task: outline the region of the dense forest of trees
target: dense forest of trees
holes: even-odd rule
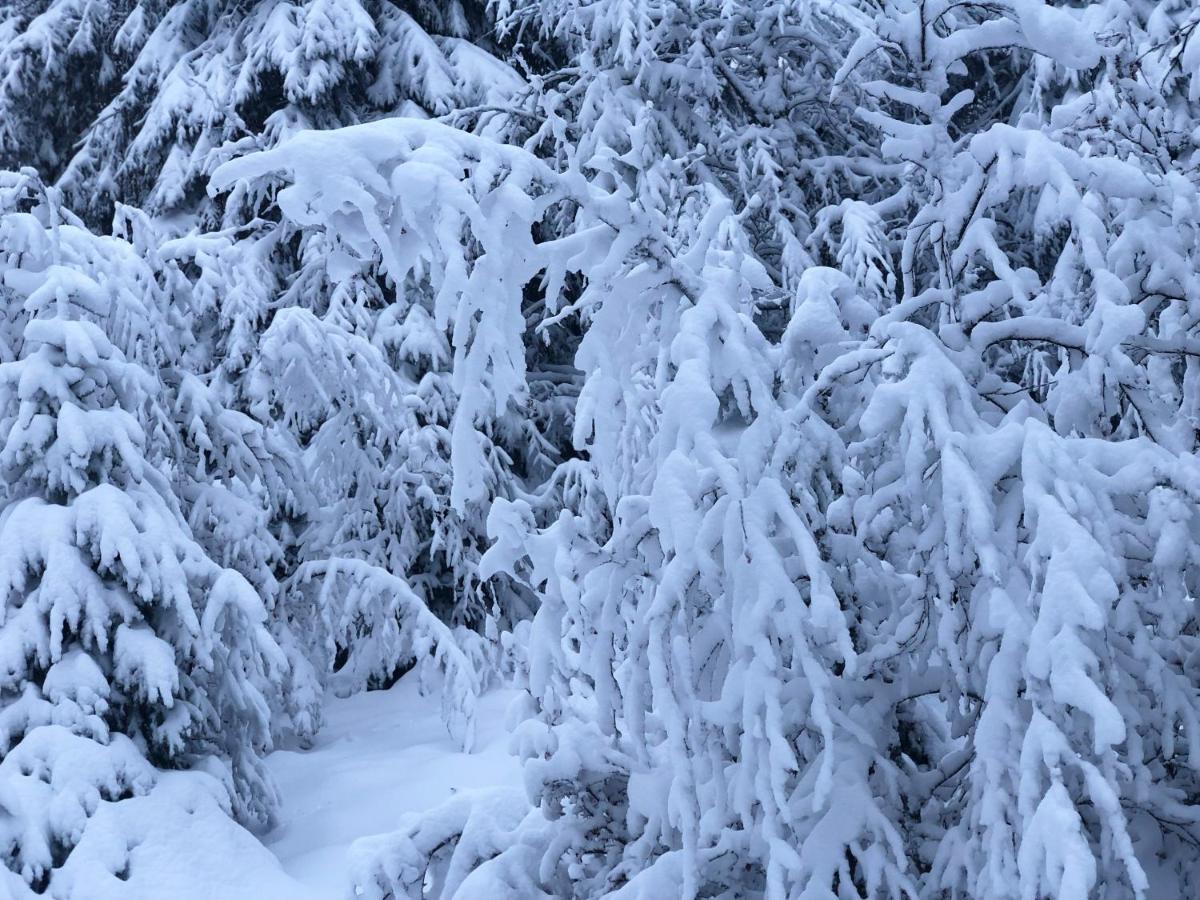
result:
[[[153,794],[184,818],[201,799],[260,832],[274,821],[279,797],[261,760],[275,746],[304,746],[320,730],[322,697],[385,687],[413,668],[441,696],[447,728],[469,750],[478,695],[496,682],[524,689],[513,732],[524,788],[455,799],[376,844],[348,887],[358,897],[1064,900],[1200,897],[1200,184],[1200,7],[1179,0],[0,0],[0,857],[0,894],[89,900],[119,884],[128,865],[120,806]]]

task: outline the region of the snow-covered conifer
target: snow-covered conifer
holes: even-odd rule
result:
[[[1195,468],[1189,385],[1192,323],[1182,308],[1192,269],[1193,197],[1185,138],[1173,119],[1184,105],[1187,12],[1098,4],[1080,12],[1033,2],[970,5],[913,1],[840,12],[861,36],[848,46],[826,78],[824,103],[854,103],[860,129],[807,166],[834,175],[787,197],[792,241],[765,242],[754,217],[779,215],[735,180],[684,168],[694,120],[659,85],[691,100],[688,65],[726,75],[702,38],[753,12],[716,12],[705,27],[695,5],[529,4],[517,10],[563,40],[584,40],[582,64],[554,92],[594,99],[525,144],[627,201],[623,219],[576,193],[576,202],[619,225],[634,259],[599,244],[579,259],[587,331],[574,362],[587,376],[573,420],[591,488],[495,503],[485,569],[524,575],[543,601],[531,631],[528,719],[516,733],[537,815],[481,833],[477,814],[447,809],[431,861],[455,885],[499,884],[583,896],[883,897],[1138,896],[1189,894],[1196,876],[1181,847],[1194,840],[1190,746],[1199,698],[1190,677]],[[418,826],[399,838],[404,851],[361,875],[365,890],[403,890],[427,838]],[[789,43],[789,21],[763,5],[756,47]],[[458,821],[472,882],[445,850]],[[726,85],[755,97],[770,78],[740,79],[741,60]],[[783,325],[775,333],[762,307],[783,296]],[[601,127],[634,107],[619,129]],[[587,133],[569,130],[593,112]]]
[[[1187,569],[1181,535],[1194,532],[1194,430],[1177,412],[1191,364],[1189,326],[1171,310],[1181,274],[1191,267],[1196,185],[1156,144],[1169,124],[1145,80],[1171,50],[1144,37],[1148,25],[1167,35],[1184,21],[1149,23],[1120,3],[1075,11],[1033,1],[974,7],[926,3],[888,3],[848,57],[842,75],[863,78],[864,118],[880,127],[884,160],[903,163],[905,175],[879,207],[905,211],[897,232],[899,303],[872,324],[868,341],[885,352],[849,448],[862,482],[846,500],[857,532],[909,582],[909,593],[895,592],[921,626],[894,667],[944,673],[938,691],[905,703],[905,764],[914,779],[907,795],[925,834],[940,835],[932,859],[916,844],[913,857],[929,869],[923,889],[956,897],[1169,895],[1190,892],[1195,872],[1162,870],[1159,849],[1181,839],[1162,798],[1189,796],[1196,775],[1174,748],[1189,735],[1200,698],[1189,684],[1186,630],[1165,623],[1188,617]],[[1122,123],[1108,128],[1109,109]]]
[[[158,372],[170,353],[152,271],[126,242],[92,236],[31,173],[3,175],[3,285],[25,319],[11,359],[0,365],[3,445],[2,580],[5,603],[0,635],[4,676],[0,760],[0,824],[7,868],[36,891],[71,892],[87,879],[70,861],[99,806],[152,790],[160,769],[192,768],[216,775],[220,801],[246,822],[266,822],[276,799],[259,757],[270,745],[270,693],[288,670],[286,658],[269,631],[264,602],[244,576],[213,559],[194,538],[171,480],[171,418]],[[104,877],[120,877],[128,858],[112,859]]]
[[[17,9],[0,30],[0,55],[7,75],[0,87],[1,161],[38,165],[59,182],[72,205],[101,222],[117,201],[137,203],[150,210],[190,213],[204,197],[204,180],[221,160],[249,148],[261,147],[303,128],[328,128],[393,114],[437,115],[465,103],[486,102],[504,89],[509,74],[471,43],[485,34],[483,5],[463,1],[394,3],[383,0],[316,0],[238,4],[214,0],[180,0],[176,2],[43,3]]]
[[[1197,12],[1187,0],[986,0],[499,0],[487,5],[331,0],[126,4],[24,4],[0,24],[0,154],[39,166],[99,221],[114,207],[116,239],[93,238],[30,176],[5,176],[0,382],[7,385],[4,535],[14,564],[1,638],[12,643],[0,794],[6,836],[43,822],[83,846],[67,812],[40,813],[27,762],[67,739],[140,792],[169,765],[222,772],[243,818],[267,810],[256,758],[271,734],[311,736],[320,686],[342,693],[388,685],[410,666],[441,683],[445,724],[469,746],[478,695],[498,672],[525,688],[513,717],[525,791],[465,792],[356,846],[353,885],[362,897],[664,897],[1000,900],[1178,897],[1200,892],[1200,693],[1196,675],[1200,400]],[[21,884],[72,879],[55,842],[8,836],[10,867]],[[100,585],[76,611],[54,599],[64,558]],[[202,600],[229,595],[241,617],[208,627]],[[69,95],[54,123],[40,99],[43,90]],[[26,549],[49,530],[62,517],[54,552]],[[145,698],[173,697],[170,716]]]

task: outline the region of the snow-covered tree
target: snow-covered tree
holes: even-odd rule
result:
[[[488,103],[512,76],[472,43],[486,34],[483,5],[461,0],[392,3],[388,0],[318,0],[240,4],[213,0],[119,2],[12,4],[0,30],[0,67],[6,75],[0,86],[0,163],[36,165],[63,187],[70,204],[99,221],[106,220],[114,201],[137,203],[152,211],[192,212],[203,198],[206,178],[222,159],[247,149],[271,144],[303,128],[328,128],[393,114],[437,115],[465,103]]]
[[[863,115],[882,129],[884,156],[904,163],[907,172],[889,203],[910,210],[900,237],[901,303],[871,330],[890,356],[860,422],[859,466],[878,499],[855,499],[856,521],[887,560],[925,582],[912,598],[924,606],[929,636],[909,652],[947,673],[938,705],[914,708],[916,747],[930,764],[929,828],[946,827],[927,884],[952,896],[1144,896],[1189,891],[1196,873],[1179,870],[1150,887],[1159,847],[1179,839],[1180,825],[1162,809],[1195,790],[1191,765],[1164,762],[1190,731],[1198,698],[1188,673],[1188,627],[1166,622],[1189,620],[1187,575],[1194,522],[1194,430],[1185,411],[1190,323],[1170,307],[1192,254],[1196,188],[1185,168],[1174,166],[1154,126],[1109,126],[1107,117],[1167,125],[1149,79],[1167,46],[1155,46],[1127,6],[1105,4],[1078,13],[1031,2],[964,9],[919,2],[885,9],[848,58],[845,73],[875,54],[889,58],[888,74],[863,86],[877,100]],[[928,723],[951,712],[957,723],[949,743]]]
[[[87,216],[101,223],[117,200],[144,203],[150,218],[126,212],[148,236],[146,250],[173,296],[182,355],[168,377],[177,384],[187,516],[210,519],[203,531],[229,560],[277,610],[275,620],[295,624],[314,613],[309,598],[294,598],[286,586],[276,602],[277,581],[288,585],[302,560],[354,558],[405,576],[445,621],[478,627],[486,616],[519,614],[473,574],[484,541],[486,508],[452,508],[449,425],[457,400],[450,385],[448,323],[433,321],[432,298],[418,273],[405,285],[388,284],[375,260],[327,268],[328,238],[279,218],[268,191],[225,210],[203,191],[209,174],[223,159],[274,144],[299,131],[394,115],[429,117],[469,104],[495,104],[522,81],[475,43],[488,41],[482,4],[351,2],[225,4],[204,1],[73,11],[58,4],[20,8],[7,17],[0,50],[11,75],[0,98],[9,126],[2,145],[11,161],[39,163]],[[561,403],[546,395],[531,417],[511,417],[490,435],[488,489],[498,493],[545,457],[546,441],[530,420],[562,418]],[[44,91],[86,98],[92,120],[45,122]],[[387,683],[402,661],[381,661],[371,683]],[[242,515],[216,522],[212,513],[241,504]],[[196,231],[196,212],[210,225],[222,217],[222,229]],[[80,15],[103,21],[103,27],[76,28]]]
[[[146,13],[135,0],[64,2],[37,0],[33,2],[9,2],[0,7],[0,132],[0,166],[15,168],[24,165],[35,167],[48,178],[60,172],[68,162],[76,142],[91,129],[109,97],[119,89],[121,77],[137,48],[137,24]],[[121,27],[128,19],[133,27]]]
[[[263,824],[272,814],[276,796],[259,758],[270,745],[270,707],[289,664],[271,634],[263,600],[242,574],[217,562],[194,537],[171,479],[174,449],[171,412],[158,372],[173,352],[152,270],[130,245],[116,238],[96,238],[30,173],[3,175],[2,278],[8,303],[21,309],[19,333],[9,340],[12,357],[0,364],[0,460],[4,473],[0,578],[3,588],[0,777],[0,831],[6,867],[36,892],[70,893],[91,877],[121,877],[130,846],[107,856],[108,871],[90,876],[70,861],[100,805],[151,792],[161,769],[192,768],[216,777],[220,801],[243,821]]]
[[[357,848],[354,877],[361,896],[1018,899],[1190,897],[1200,891],[1200,691],[1197,646],[1200,198],[1196,138],[1200,15],[1187,0],[986,0],[498,0],[490,4],[187,2],[166,5],[24,4],[0,26],[0,153],[41,166],[96,219],[122,198],[146,203],[148,215],[116,204],[118,241],[91,237],[32,181],[10,178],[0,356],[8,381],[5,528],[31,541],[22,504],[66,510],[72,553],[125,605],[88,631],[51,605],[38,621],[62,642],[20,655],[0,716],[27,717],[0,769],[56,723],[92,745],[120,733],[155,767],[218,760],[244,817],[262,808],[252,773],[269,729],[303,738],[313,730],[319,670],[341,691],[388,684],[409,665],[442,679],[447,725],[469,745],[473,705],[490,672],[510,670],[526,688],[514,737],[526,790],[464,795]],[[111,555],[78,518],[100,494],[157,517],[180,578],[146,588],[125,557],[151,553],[143,521]],[[145,632],[172,650],[170,693],[192,722],[165,751],[127,635]],[[234,583],[252,632],[191,631],[170,616]],[[1,635],[57,570],[22,550]],[[30,843],[26,879],[44,878],[44,854]],[[54,122],[38,90],[70,95]],[[95,701],[62,690],[96,681]],[[235,726],[211,730],[228,701]]]
[[[492,497],[511,493],[538,458],[541,437],[526,411],[523,379],[526,285],[537,269],[501,289],[508,307],[490,303],[513,256],[479,254],[462,244],[467,211],[452,206],[443,213],[437,193],[414,179],[412,191],[390,215],[382,205],[395,202],[377,172],[412,149],[386,147],[370,136],[349,142],[339,135],[327,141],[316,134],[298,136],[272,151],[230,163],[218,172],[214,190],[228,190],[231,210],[266,201],[279,211],[280,225],[260,240],[278,246],[291,234],[300,244],[298,266],[242,376],[264,418],[284,424],[297,439],[314,501],[328,513],[314,515],[298,541],[298,557],[308,563],[289,584],[291,602],[322,626],[326,664],[335,666],[341,690],[387,683],[414,658],[411,647],[446,644],[447,634],[437,635],[437,620],[403,611],[389,583],[403,578],[424,609],[460,630],[454,641],[479,662],[490,654],[473,630],[508,623],[524,614],[524,595],[481,582],[476,565],[486,539],[484,521]],[[316,589],[310,575],[319,570],[333,579],[350,573],[350,595]],[[402,215],[419,238],[395,246],[381,222],[397,234]],[[346,153],[355,162],[340,173],[325,167],[326,154]],[[299,183],[274,194],[274,172]],[[430,175],[423,158],[410,167],[418,174]],[[471,680],[452,682],[453,691]]]
[[[671,165],[694,145],[670,115],[673,96],[706,113],[688,89],[689,62],[707,74],[704,35],[752,18],[757,49],[790,42],[793,23],[772,7],[715,11],[705,27],[694,4],[531,4],[520,8],[557,37],[582,41],[583,61],[560,93],[596,91],[600,121],[628,98],[645,112],[609,131],[570,132],[588,108],[526,143],[626,202],[619,214],[576,192],[572,199],[616,225],[634,253],[616,255],[591,232],[592,253],[578,257],[588,329],[574,363],[587,374],[575,415],[575,442],[587,460],[566,462],[560,480],[585,487],[495,504],[485,569],[524,574],[543,601],[531,631],[528,720],[517,732],[535,815],[504,803],[496,826],[461,801],[402,833],[358,874],[363,890],[412,896],[426,866],[441,896],[486,896],[489,890],[583,896],[1059,897],[1185,896],[1195,891],[1192,742],[1198,697],[1192,670],[1196,515],[1190,285],[1195,214],[1185,57],[1193,25],[1187,8],[1098,4],[1081,11],[1028,2],[972,5],[915,0],[840,11],[860,35],[853,47],[824,32],[842,57],[817,88],[829,104],[857,104],[861,130],[807,166],[834,175],[815,193],[788,192],[789,218],[729,179]],[[727,89],[757,97],[770,83],[739,61]],[[763,241],[756,215],[798,235],[791,243]],[[782,327],[761,307],[783,296]]]

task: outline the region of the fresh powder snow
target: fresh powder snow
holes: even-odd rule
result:
[[[398,829],[404,820],[438,806],[456,794],[520,786],[520,768],[509,752],[506,713],[518,692],[510,688],[493,690],[482,696],[476,714],[476,749],[464,754],[445,731],[436,695],[421,695],[416,677],[406,676],[390,689],[331,699],[325,707],[325,722],[311,749],[276,751],[265,758],[282,798],[279,824],[262,838],[292,881],[267,894],[248,888],[226,895],[231,900],[262,898],[342,898],[351,886],[351,865],[359,840],[384,836]]]

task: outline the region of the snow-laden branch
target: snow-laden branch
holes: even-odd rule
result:
[[[347,650],[348,658],[336,674],[335,687],[348,692],[363,689],[370,679],[389,676],[395,668],[411,660],[424,683],[441,691],[444,724],[465,751],[474,743],[476,701],[479,693],[480,676],[449,628],[430,611],[405,580],[377,566],[353,559],[333,559],[304,562],[293,577],[297,587],[313,581],[320,581],[319,612],[331,640]]]

